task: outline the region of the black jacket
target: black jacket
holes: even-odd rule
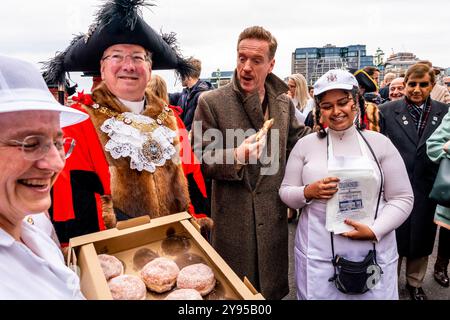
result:
[[[396,231],[398,251],[400,256],[415,258],[427,256],[432,253],[435,238],[436,226],[433,222],[434,213],[437,204],[428,197],[433,185],[439,166],[428,158],[426,150],[426,141],[437,128],[448,111],[449,106],[431,99],[431,107],[422,136],[419,138],[412,118],[407,109],[405,98],[403,99],[386,103],[379,106],[380,115],[381,133],[389,137],[400,153],[404,161],[414,193],[414,207],[409,217]]]
[[[197,106],[199,96],[203,91],[207,91],[213,89],[211,83],[202,80],[198,80],[196,84],[191,88],[184,88],[181,93],[177,93],[169,94],[170,104],[176,106],[180,106],[184,112],[180,116],[183,121],[185,125],[187,130],[190,131],[194,116],[195,110]]]

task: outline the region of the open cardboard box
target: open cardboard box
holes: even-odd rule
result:
[[[256,291],[246,277],[243,282],[203,237],[199,231],[199,227],[187,212],[183,212],[149,220],[147,216],[141,217],[118,223],[116,228],[86,235],[70,239],[68,261],[69,267],[79,270],[82,291],[87,299],[112,299],[107,283],[96,255],[104,253],[116,256],[124,264],[125,274],[139,275],[139,266],[136,252],[152,252],[172,259],[182,266],[192,263],[196,263],[199,259],[213,269],[217,281],[215,289],[204,299],[215,299],[260,300],[264,299],[262,295]],[[161,294],[153,293],[147,290],[147,299],[163,299],[169,293]],[[171,242],[167,239],[175,240]]]

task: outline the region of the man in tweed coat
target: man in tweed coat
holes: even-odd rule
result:
[[[276,39],[265,29],[256,26],[247,28],[240,34],[237,47],[237,66],[231,83],[218,89],[204,93],[200,98],[192,126],[194,150],[202,161],[202,168],[206,176],[212,179],[212,217],[215,222],[215,228],[212,235],[212,243],[214,247],[236,273],[242,278],[246,276],[255,287],[268,299],[282,299],[288,292],[288,246],[287,209],[278,196],[278,191],[284,174],[286,161],[289,153],[299,138],[309,133],[310,129],[297,122],[293,105],[285,94],[288,88],[283,81],[271,73],[275,62],[274,57],[277,45]],[[266,119],[274,119],[272,128],[261,139],[257,138],[255,132],[262,128]]]

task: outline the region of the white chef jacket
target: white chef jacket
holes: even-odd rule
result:
[[[42,230],[42,229],[23,220],[21,238],[26,245],[16,240],[9,234],[0,228],[0,299],[85,299],[80,290],[78,276],[64,264],[63,256],[60,250],[51,238]]]
[[[60,243],[56,234],[56,232],[52,223],[50,219],[46,213],[39,213],[37,214],[32,214],[28,215],[23,219],[27,222],[39,228],[55,242],[58,247],[61,247]]]
[[[280,189],[280,197],[290,208],[302,208],[296,233],[294,250],[297,293],[298,299],[323,299],[334,300],[375,299],[398,300],[398,290],[397,267],[398,257],[395,231],[408,217],[414,204],[414,197],[404,163],[396,148],[388,138],[376,132],[364,130],[363,134],[373,149],[382,168],[384,178],[384,188],[376,221],[370,226],[378,241],[376,242],[377,262],[384,272],[377,285],[366,293],[359,295],[347,295],[339,291],[328,279],[334,275],[330,233],[325,229],[327,201],[315,199],[307,204],[304,194],[305,185],[313,183],[328,176],[327,149],[326,139],[319,139],[314,133],[299,140],[290,154],[284,179]],[[334,235],[334,245],[335,253],[353,261],[361,261],[373,247],[372,241],[353,240],[339,235]],[[328,129],[337,155],[357,156],[361,154],[356,128],[351,128],[338,132]],[[379,178],[379,172],[375,160],[370,158],[374,172]],[[368,155],[369,149],[365,146]]]

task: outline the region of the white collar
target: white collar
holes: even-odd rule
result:
[[[1,228],[0,229],[0,246],[4,246],[8,247],[12,245],[15,241],[15,240],[11,235]]]
[[[0,246],[11,246],[16,240],[7,232],[1,228],[0,229]],[[30,232],[34,231],[29,222],[27,222],[24,218],[21,222],[22,224],[21,233],[21,237],[27,236],[29,232]]]
[[[337,131],[330,128],[327,128],[329,133],[333,136],[338,137],[341,141],[344,136],[348,136],[356,132],[356,128],[355,125],[353,125],[348,128],[343,130]]]
[[[145,103],[145,98],[144,98],[140,101],[130,101],[119,98],[118,98],[121,103],[122,103],[134,113],[136,114],[140,114],[144,109]]]

